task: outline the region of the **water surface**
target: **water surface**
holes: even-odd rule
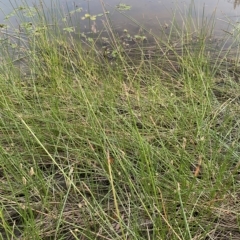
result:
[[[134,18],[138,22],[143,25],[148,29],[152,29],[156,31],[159,29],[160,25],[171,25],[174,13],[179,24],[183,20],[183,16],[188,14],[190,8],[192,9],[191,13],[192,17],[196,20],[196,24],[201,23],[204,15],[204,19],[210,19],[214,14],[216,23],[215,26],[216,35],[227,29],[230,21],[234,23],[239,22],[240,12],[240,0],[194,0],[196,1],[189,0],[179,1],[159,0],[127,0],[123,1],[115,0],[41,0],[43,1],[35,0],[0,0],[0,7],[1,11],[0,18],[0,23],[4,23],[6,15],[10,13],[15,8],[18,6],[35,6],[40,7],[40,3],[43,2],[43,5],[46,12],[55,9],[57,13],[59,9],[66,12],[72,11],[77,8],[82,8],[82,12],[79,14],[79,18],[72,18],[73,24],[79,25],[79,21],[83,20],[81,25],[87,30],[91,30],[92,25],[89,23],[88,19],[82,20],[86,13],[92,15],[103,13],[103,11],[109,11],[109,16],[111,17],[112,23],[116,29],[123,29],[127,28],[130,31],[136,31],[138,27],[128,17]],[[130,10],[127,10],[119,12],[115,7],[120,4],[125,4],[130,6]],[[96,20],[96,26],[102,22],[102,21],[99,16]],[[17,25],[18,21],[14,18],[12,18],[12,23]],[[59,24],[63,23],[59,13]]]

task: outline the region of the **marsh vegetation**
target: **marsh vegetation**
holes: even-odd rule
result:
[[[174,22],[168,26],[159,24],[159,35],[153,33],[129,17],[140,31],[131,34],[127,29],[115,31],[108,14],[104,11],[100,16],[83,15],[89,22],[92,30],[89,34],[80,31],[81,26],[71,26],[71,18],[82,9],[71,12],[63,27],[52,17],[51,21],[46,16],[43,8],[30,8],[26,6],[14,12],[20,16],[29,13],[28,21],[22,21],[17,29],[1,25],[0,118],[0,204],[0,235],[2,239],[137,239],[205,239],[239,239],[240,186],[239,167],[240,138],[239,123],[240,116],[239,53],[239,27],[235,25],[219,39],[213,38],[214,19],[205,19],[199,24],[195,24],[190,15],[182,16],[183,23]],[[96,31],[94,21],[99,16],[104,22],[102,30]],[[127,4],[115,8],[126,16]]]

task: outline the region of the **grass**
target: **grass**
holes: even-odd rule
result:
[[[82,34],[82,41],[76,40],[68,31],[73,30],[72,25],[66,25],[63,34],[61,26],[50,23],[43,9],[38,11],[31,24],[22,23],[19,34],[3,29],[5,40],[1,40],[0,103],[0,176],[1,180],[0,193],[0,230],[2,239],[177,239],[239,239],[239,166],[239,116],[240,112],[239,97],[238,33],[235,27],[231,48],[218,48],[211,40],[214,24],[213,20],[196,25],[189,15],[184,19],[183,27],[174,22],[168,29],[161,28],[161,37],[153,34],[139,24],[142,30],[137,36],[148,36],[148,41],[125,32],[121,37],[114,29],[108,15],[103,16],[105,20],[104,31],[88,36]],[[52,9],[52,20],[56,16]]]

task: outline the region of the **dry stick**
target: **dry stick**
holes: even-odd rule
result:
[[[181,238],[176,232],[173,228],[169,223],[168,221],[164,216],[159,210],[159,208],[158,210],[156,206],[154,206],[162,218],[166,223],[168,226],[179,240],[184,240],[182,239]]]
[[[189,236],[189,239],[192,239],[191,233],[189,227],[188,222],[187,224],[187,219],[186,214],[184,210],[183,203],[181,196],[181,194],[180,189],[181,191],[180,186],[180,185],[178,182],[177,186],[178,185],[177,191],[179,196],[180,204],[182,209],[185,225],[186,223],[187,232]]]
[[[109,174],[110,178],[110,182],[113,194],[115,209],[116,209],[117,217],[118,217],[121,229],[121,231],[124,237],[124,233],[122,225],[122,220],[121,218],[119,209],[117,200],[116,193],[115,189],[114,184],[112,173],[112,169],[111,167],[112,161],[110,157],[109,151],[107,151],[107,159]],[[126,240],[126,237],[125,238]]]
[[[164,201],[161,189],[158,187],[161,199],[163,209],[163,213],[164,213],[166,220],[167,218],[167,214],[166,209],[164,203]]]

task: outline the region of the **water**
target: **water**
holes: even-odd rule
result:
[[[0,0],[0,7],[1,11],[0,18],[0,24],[4,24],[6,15],[12,12],[14,7],[21,6],[35,6],[40,7],[41,1],[46,13],[54,9],[55,17],[59,18],[59,24],[64,26],[64,22],[62,16],[60,18],[59,10],[66,12],[66,13],[78,8],[82,8],[81,12],[76,14],[70,19],[68,14],[66,17],[67,21],[72,20],[71,25],[76,26],[81,25],[81,32],[102,31],[104,16],[98,17],[94,21],[90,21],[89,18],[83,19],[87,13],[93,16],[108,11],[113,25],[116,30],[122,31],[126,29],[130,32],[136,34],[139,29],[139,25],[135,24],[130,18],[134,19],[148,30],[158,33],[160,26],[170,26],[174,15],[175,14],[177,22],[181,24],[183,21],[182,17],[187,15],[190,8],[192,9],[192,16],[195,20],[196,25],[201,25],[203,15],[205,19],[210,19],[214,14],[215,18],[215,36],[220,35],[229,30],[229,22],[238,23],[240,16],[240,0],[186,0],[171,1],[169,0],[127,0],[123,1],[119,0],[39,0]],[[121,4],[126,4],[131,9],[118,12],[116,6]],[[10,18],[11,24],[17,26],[19,21],[15,17]]]
[[[148,29],[154,29],[159,27],[159,23],[162,24],[170,24],[173,16],[173,12],[176,12],[178,20],[181,21],[181,15],[185,13],[189,10],[189,6],[194,2],[195,10],[194,17],[200,21],[204,11],[204,16],[210,18],[214,13],[216,18],[216,30],[221,30],[223,26],[226,26],[225,22],[228,22],[230,18],[232,21],[237,22],[240,16],[240,0],[230,1],[232,0],[197,0],[193,1],[189,0],[181,1],[159,0],[130,0],[121,2],[126,3],[131,6],[131,10],[124,12],[132,17],[142,24]],[[89,6],[90,11],[94,14],[102,11],[102,7],[99,0],[93,0],[89,2]],[[113,12],[112,14],[114,21],[117,25],[124,26],[129,25],[129,20]],[[110,10],[122,1],[110,0],[105,0],[105,6]],[[85,2],[84,8],[87,9],[87,3]],[[177,14],[181,12],[181,14]]]
[[[6,16],[19,6],[31,6],[43,9],[46,16],[54,16],[54,19],[58,19],[57,23],[65,33],[64,26],[64,18],[68,22],[70,22],[70,26],[74,26],[74,34],[71,35],[78,39],[83,39],[86,43],[93,35],[96,30],[95,36],[99,37],[97,42],[101,48],[105,47],[104,36],[108,37],[104,27],[105,16],[100,16],[91,21],[86,15],[87,14],[92,16],[108,12],[113,26],[115,30],[121,37],[125,36],[123,31],[128,30],[130,36],[134,36],[136,42],[136,36],[141,35],[140,29],[146,29],[158,35],[166,25],[166,32],[169,31],[172,22],[174,17],[177,23],[181,26],[191,11],[191,17],[192,25],[201,26],[214,16],[215,22],[213,42],[209,37],[213,49],[217,50],[226,49],[230,46],[233,53],[235,51],[231,41],[226,41],[221,40],[222,35],[226,35],[232,34],[232,27],[240,22],[240,0],[172,0],[174,1],[166,0],[91,0],[0,0],[0,24],[7,24],[17,29],[20,23],[19,19],[14,16],[10,18],[6,21]],[[18,36],[15,38],[11,33],[15,34],[14,29],[10,27],[6,29],[0,27],[0,48],[6,41],[7,47],[9,42],[4,40],[11,37],[12,43],[21,47],[15,49],[23,49],[29,43],[22,31],[20,31],[22,41],[18,41]],[[13,49],[11,53],[15,63],[24,66],[25,52],[17,52]],[[132,47],[131,40],[124,38],[123,42]],[[73,15],[68,13],[80,8],[82,12],[77,12]],[[152,43],[147,36],[147,44]],[[31,21],[27,16],[24,21]],[[219,42],[223,42],[224,47],[220,46]],[[0,60],[5,57],[0,55]],[[217,40],[220,35],[220,41]],[[130,8],[124,10],[122,8]],[[7,33],[7,38],[4,37]],[[109,47],[107,42],[107,49]],[[132,19],[135,19],[135,23]],[[101,31],[101,37],[99,34]]]
[[[189,0],[182,1],[158,0],[127,0],[123,1],[115,0],[103,0],[104,5],[109,12],[116,26],[121,25],[121,27],[129,24],[129,20],[114,10],[116,5],[121,4],[126,4],[132,7],[130,10],[124,12],[132,17],[142,24],[144,24],[148,29],[158,27],[159,22],[168,24],[171,21],[173,12],[176,7],[176,1],[178,4],[178,11],[187,11],[190,4],[194,1],[195,9],[195,17],[199,19],[201,18],[204,9],[204,13],[206,17],[210,17],[215,12],[217,22],[216,23],[216,28],[221,29],[225,22],[229,18],[234,21],[237,22],[240,16],[240,0],[197,0],[193,1]],[[46,9],[50,9],[53,6],[59,6],[63,9],[72,11],[75,7],[82,7],[84,13],[90,13],[91,15],[98,14],[103,12],[103,6],[101,0],[52,0],[42,0]],[[5,15],[10,13],[15,6],[19,6],[28,5],[39,4],[40,0],[0,0],[0,8],[2,12],[0,15],[0,23],[3,23]]]

